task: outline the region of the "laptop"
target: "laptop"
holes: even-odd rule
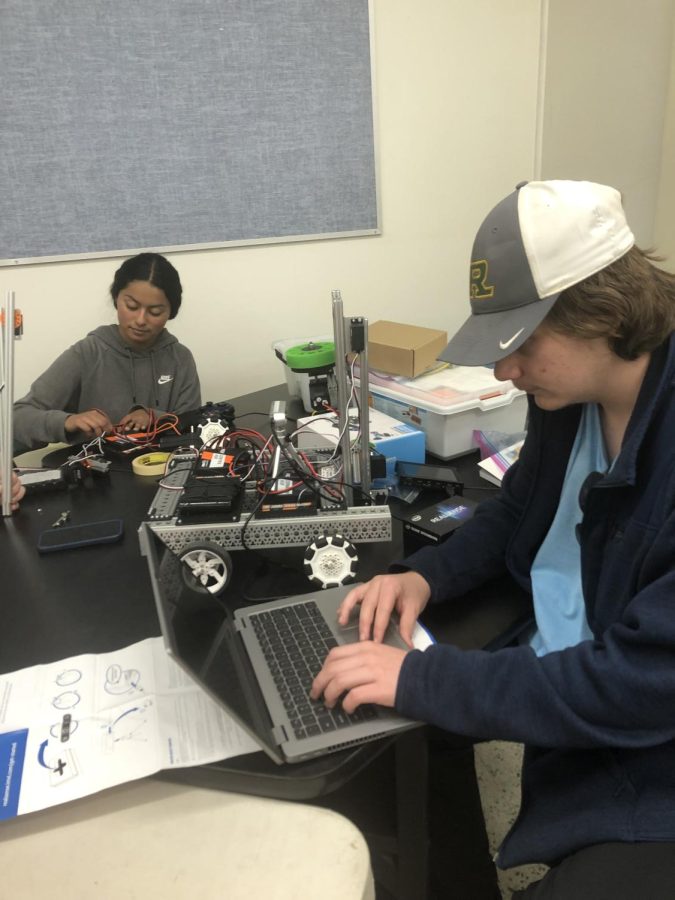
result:
[[[344,629],[337,624],[337,608],[353,585],[326,589],[231,610],[222,600],[207,592],[199,593],[191,585],[179,557],[169,549],[147,523],[143,523],[144,545],[163,639],[167,651],[174,661],[253,737],[267,755],[278,764],[299,762],[418,726],[419,722],[399,716],[392,710],[375,705],[360,707],[350,716],[338,706],[332,710],[308,699],[308,687],[331,646],[358,640],[357,618]],[[407,649],[392,623],[384,639],[387,644]],[[292,635],[300,634],[297,645]]]

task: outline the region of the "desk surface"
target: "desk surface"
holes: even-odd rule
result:
[[[3,627],[0,631],[0,658],[3,671],[7,672],[88,652],[99,653],[114,650],[160,633],[145,559],[140,554],[137,531],[157,488],[155,479],[133,474],[127,459],[114,463],[109,476],[94,477],[84,484],[64,491],[37,494],[25,498],[18,513],[2,521],[0,543],[0,570],[3,574]],[[497,585],[453,604],[451,610],[430,610],[429,621],[436,636],[466,649],[484,646],[530,608],[527,599],[508,585]],[[124,521],[125,533],[121,543],[41,555],[35,549],[39,533],[49,527],[65,509],[70,510],[72,524],[118,517]],[[292,768],[295,787],[302,792],[292,799],[304,799],[325,788],[326,775],[362,766],[362,754],[357,749]],[[232,400],[239,425],[265,430],[271,400],[288,396],[285,384]],[[401,553],[400,534],[393,544],[365,544],[359,577],[365,579],[386,568],[387,563]],[[268,777],[276,785],[282,770],[261,754],[228,761],[227,770]],[[463,464],[462,476],[479,484],[474,457]],[[258,781],[258,793],[273,790]],[[222,777],[215,767],[214,777]]]
[[[143,779],[59,807],[4,822],[0,836],[0,864],[3,874],[3,897],[67,897],[71,900],[115,900],[120,897],[142,900],[185,898],[241,900],[264,897],[285,900],[309,897],[325,900],[374,900],[374,890],[365,838],[349,820],[329,810],[219,791],[200,790]]]

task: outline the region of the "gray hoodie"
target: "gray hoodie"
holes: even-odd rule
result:
[[[122,341],[117,325],[104,325],[95,329],[60,355],[32,385],[28,394],[14,404],[14,454],[53,442],[82,442],[83,434],[65,434],[64,423],[69,415],[95,408],[103,410],[115,425],[134,407],[144,406],[158,414],[165,412],[181,414],[201,406],[200,386],[195,363],[191,352],[166,330],[162,331],[154,345],[146,350],[132,349]]]

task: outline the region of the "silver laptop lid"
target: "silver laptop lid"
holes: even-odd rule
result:
[[[255,675],[235,629],[232,617],[225,606],[209,593],[199,594],[186,585],[181,561],[161,540],[148,525],[144,525],[145,534],[143,538],[157,611],[165,646],[170,656],[259,743],[261,748],[277,763],[286,762],[273,738],[272,727]]]
[[[260,745],[275,762],[297,762],[379,738],[386,734],[410,728],[420,724],[379,707],[376,716],[321,735],[299,740],[294,735],[286,712],[274,688],[267,661],[247,625],[251,618],[265,611],[313,601],[317,603],[338,644],[359,640],[356,620],[344,629],[336,624],[337,607],[350,588],[343,587],[296,596],[231,611],[224,603],[210,593],[197,593],[190,585],[195,583],[176,555],[168,548],[147,523],[144,536],[152,585],[165,646],[172,658],[226,710]],[[385,639],[387,643],[406,647],[392,625]]]

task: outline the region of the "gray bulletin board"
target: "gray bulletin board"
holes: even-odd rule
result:
[[[0,265],[110,255],[149,248],[178,250],[243,243],[379,233],[371,75],[369,0],[4,0],[0,5]]]

